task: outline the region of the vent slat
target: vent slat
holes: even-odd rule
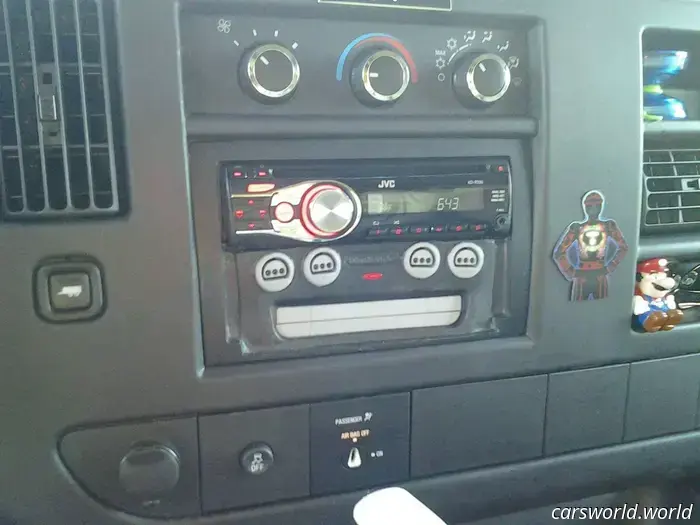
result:
[[[695,149],[645,150],[643,157],[643,169],[645,196],[643,215],[643,225],[644,233],[665,232],[680,228],[696,228],[700,221],[700,150]]]
[[[122,135],[116,132],[119,102],[110,94],[117,84],[112,0],[0,0],[0,218],[7,220],[84,217],[117,214],[126,211],[125,179],[118,171],[123,165],[123,152],[117,143]]]
[[[84,138],[85,161],[88,191],[89,193],[89,207],[93,206],[92,196],[93,194],[93,179],[91,157],[90,139],[89,116],[87,108],[87,104],[85,84],[85,73],[83,63],[83,44],[81,32],[80,12],[78,0],[72,0],[73,3],[76,40],[79,77],[79,84],[81,104],[81,112]]]
[[[32,0],[26,0],[25,6],[27,21],[28,39],[31,61],[31,68],[33,80],[33,94],[37,93],[39,86],[39,81],[37,67],[38,58],[36,45],[34,37],[34,26],[32,10]],[[41,172],[41,182],[43,190],[43,205],[42,210],[49,207],[48,198],[47,164],[44,149],[44,139],[41,125],[37,114],[37,131],[39,159]],[[34,103],[37,103],[35,98]]]
[[[53,58],[55,65],[55,69],[59,77],[56,83],[56,89],[59,107],[64,111],[59,123],[61,135],[64,139],[61,143],[62,154],[61,159],[63,175],[63,181],[65,189],[65,194],[66,208],[71,208],[74,206],[71,191],[68,158],[68,145],[65,139],[66,135],[65,116],[65,104],[63,92],[63,85],[61,72],[63,67],[61,63],[58,36],[58,26],[55,5],[55,1],[49,1],[49,15],[50,31],[52,38]]]
[[[106,130],[106,139],[109,144],[114,144],[112,114],[108,109],[110,105],[111,92],[107,69],[103,66],[108,63],[108,58],[106,53],[107,47],[104,37],[106,32],[104,6],[100,3],[96,4],[97,10],[97,25],[94,30],[98,36],[98,43],[100,51],[102,96],[101,100],[97,98],[97,106],[93,108],[94,112],[93,115],[99,115],[100,110],[104,112],[104,126]],[[112,187],[116,187],[118,183],[116,176],[117,172],[115,153],[113,148],[108,148],[108,163],[110,179],[109,182]],[[112,195],[112,206],[114,206],[114,195]],[[93,92],[98,93],[97,88]]]
[[[5,29],[6,44],[8,60],[10,63],[10,84],[13,111],[15,124],[15,135],[13,143],[17,145],[18,149],[17,168],[19,173],[12,176],[15,179],[19,178],[16,190],[20,191],[21,206],[16,206],[17,198],[17,193],[9,193],[10,189],[5,189],[5,197],[13,200],[15,204],[11,204],[7,202],[8,209],[16,211],[23,211],[27,209],[27,196],[25,182],[24,160],[23,156],[22,147],[21,130],[17,113],[18,103],[17,98],[17,83],[15,69],[11,66],[14,62],[13,54],[12,29],[9,10],[3,1],[0,5],[2,9]],[[15,168],[15,162],[8,162],[10,171]],[[0,137],[0,140],[4,141],[4,137]]]

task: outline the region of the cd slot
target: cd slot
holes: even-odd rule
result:
[[[449,326],[457,322],[462,312],[462,297],[458,295],[436,297],[404,299],[316,305],[278,307],[276,311],[276,328],[279,335],[288,339],[389,330]]]

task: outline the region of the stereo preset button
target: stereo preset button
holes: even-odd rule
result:
[[[470,230],[470,226],[467,224],[460,224],[456,225],[452,225],[448,227],[450,232],[459,233],[467,232]]]
[[[405,252],[403,260],[404,268],[409,275],[417,279],[426,279],[434,275],[437,271],[440,265],[441,256],[438,248],[430,243],[418,243],[413,245]]]
[[[376,227],[378,228],[373,228],[369,230],[368,231],[368,237],[383,237],[387,236],[389,232],[389,228],[380,227]]]
[[[432,226],[431,228],[431,232],[436,233],[443,233],[447,231],[447,227],[443,225],[438,225],[436,226]]]
[[[412,226],[410,229],[410,233],[413,234],[421,235],[429,233],[432,229],[428,226]]]
[[[293,205],[287,202],[282,202],[275,207],[274,214],[275,219],[283,223],[287,223],[294,219],[295,211]]]
[[[483,223],[481,224],[472,224],[470,227],[471,230],[475,232],[482,232],[487,230],[489,226],[488,225],[488,224]]]
[[[326,247],[313,250],[306,257],[304,261],[303,270],[305,276],[308,281],[315,286],[320,287],[326,286],[331,284],[337,279],[340,274],[341,268],[341,256],[334,250]]]
[[[404,235],[408,233],[408,228],[400,227],[395,227],[390,230],[391,235],[399,236]]]
[[[474,243],[465,242],[457,245],[450,251],[447,262],[451,272],[457,277],[463,279],[473,278],[482,270],[484,263],[485,255],[482,248]]]
[[[255,268],[255,277],[257,282],[261,289],[268,292],[279,292],[285,289],[292,283],[294,276],[294,263],[291,258],[282,253],[273,253],[265,256],[258,261]]]

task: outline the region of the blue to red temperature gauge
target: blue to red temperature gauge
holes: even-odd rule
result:
[[[336,78],[339,82],[343,81],[346,65],[351,54],[356,50],[349,76],[350,83],[355,96],[365,105],[377,106],[395,103],[404,93],[410,84],[415,84],[418,80],[418,71],[412,55],[400,41],[391,35],[382,33],[367,33],[356,38],[347,45],[339,57],[336,69]]]

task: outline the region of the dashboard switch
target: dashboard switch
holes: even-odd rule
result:
[[[100,316],[104,310],[102,271],[94,260],[85,258],[66,257],[66,258],[49,260],[44,262],[35,273],[34,280],[34,289],[36,308],[38,313],[44,320],[57,323],[92,320]]]
[[[323,403],[311,406],[310,417],[311,491],[313,495],[335,493],[376,486],[408,479],[410,395],[406,393]]]
[[[241,465],[246,472],[252,475],[261,475],[267,472],[274,464],[274,454],[270,446],[265,444],[253,444],[248,447],[242,452],[240,460]]]
[[[88,273],[81,271],[82,272],[60,273],[52,274],[49,278],[49,288],[51,305],[54,310],[59,312],[79,310],[83,310],[89,308],[91,301],[90,278]]]
[[[200,416],[199,421],[202,492],[202,508],[207,513],[250,506],[309,496],[309,448],[308,435],[309,427],[309,406],[295,406],[237,413]]]

